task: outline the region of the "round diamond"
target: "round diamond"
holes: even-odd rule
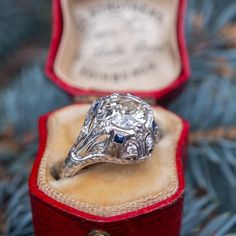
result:
[[[138,125],[141,124],[145,124],[145,123],[147,119],[145,110],[140,107],[139,103],[126,96],[121,96],[116,100],[118,101],[108,101],[105,108],[106,113],[104,118],[110,120],[112,124],[120,128],[126,129],[130,129],[134,128]]]
[[[127,150],[126,150],[129,155],[137,155],[138,153],[137,146],[133,144],[129,144],[127,147]]]

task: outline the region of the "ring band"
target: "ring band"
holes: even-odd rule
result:
[[[87,114],[81,131],[75,143],[69,152],[67,157],[62,166],[60,173],[60,178],[71,177],[78,173],[78,171],[87,166],[96,163],[107,162],[121,164],[134,164],[145,160],[150,157],[155,145],[160,139],[160,133],[159,128],[155,120],[152,109],[148,103],[137,97],[130,94],[122,95],[115,93],[111,95],[99,98],[92,104]]]

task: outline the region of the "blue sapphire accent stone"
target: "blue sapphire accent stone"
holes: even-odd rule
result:
[[[117,134],[116,134],[114,138],[114,142],[119,143],[117,144],[122,144],[124,141],[125,137],[123,135]]]
[[[153,120],[152,125],[153,132],[154,132],[157,126],[156,122],[154,121],[156,120]]]
[[[98,108],[100,103],[101,102],[97,101],[94,106],[93,109],[93,111],[96,111]]]

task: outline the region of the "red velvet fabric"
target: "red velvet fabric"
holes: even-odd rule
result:
[[[175,194],[166,199],[141,209],[123,214],[110,217],[103,217],[80,211],[59,202],[53,199],[40,190],[37,183],[37,179],[38,171],[41,159],[44,153],[47,139],[47,120],[50,115],[50,113],[41,117],[39,124],[40,139],[38,155],[34,163],[29,181],[29,185],[32,207],[34,228],[36,236],[57,235],[75,235],[80,236],[85,235],[90,231],[96,229],[105,230],[113,236],[119,235],[126,236],[136,235],[140,236],[145,235],[173,235],[171,236],[179,235],[181,221],[184,187],[184,173],[182,163],[182,159],[186,157],[187,139],[189,126],[187,122],[183,120],[183,130],[176,149],[176,164],[178,175],[179,186]]]
[[[179,0],[178,13],[177,25],[176,26],[178,43],[181,61],[182,63],[182,69],[179,75],[174,82],[167,87],[160,90],[146,91],[133,91],[132,94],[142,97],[153,98],[157,99],[159,104],[166,104],[174,98],[181,92],[189,77],[190,73],[190,69],[184,34],[184,16],[186,5],[186,0]],[[63,17],[61,7],[61,0],[53,0],[53,30],[52,34],[51,43],[48,56],[45,71],[49,78],[56,84],[64,90],[74,96],[89,95],[106,95],[112,92],[106,91],[102,92],[93,90],[83,89],[78,87],[72,86],[66,83],[58,77],[54,70],[54,63],[62,35],[63,29]],[[120,91],[114,91],[119,92]]]
[[[42,201],[32,194],[31,199],[34,219],[35,233],[36,236],[85,236],[93,230],[102,230],[108,233],[112,236],[176,236],[180,235],[181,220],[181,216],[183,200],[182,196],[175,202],[168,206],[149,213],[140,215],[135,217],[111,222],[105,222],[93,221],[71,215],[67,213],[62,209],[57,208],[51,205],[51,206]]]

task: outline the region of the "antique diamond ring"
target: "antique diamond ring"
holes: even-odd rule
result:
[[[84,122],[82,129],[76,142],[72,147],[65,161],[62,166],[60,173],[61,178],[74,176],[79,170],[89,165],[102,162],[108,162],[122,164],[129,164],[138,163],[150,157],[155,145],[158,141],[160,137],[160,133],[159,128],[155,120],[152,109],[149,104],[137,97],[129,94],[125,95],[115,93],[111,95],[99,98],[91,105]]]

